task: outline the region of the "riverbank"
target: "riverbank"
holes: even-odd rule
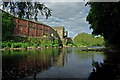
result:
[[[105,52],[116,53],[120,52],[120,50],[118,49],[114,49],[107,47],[103,47],[105,48],[92,48],[82,49],[82,51],[86,51],[86,52],[90,51],[103,52]]]
[[[39,45],[38,47],[33,47],[32,45],[31,47],[25,47],[25,48],[20,47],[20,48],[1,48],[0,51],[5,51],[5,50],[29,50],[32,49],[32,50],[35,50],[35,49],[38,50],[38,49],[45,49],[45,48],[69,48],[69,47],[81,47],[81,48],[85,48],[85,49],[82,49],[82,51],[101,51],[97,49],[97,50],[96,49],[87,48],[87,47],[92,47],[92,46],[66,46],[64,45],[64,46],[56,46],[56,47],[55,46],[52,46],[52,47],[40,47]],[[87,48],[87,49],[86,48]]]
[[[0,49],[0,51],[11,50],[30,50],[30,49],[34,50],[37,49],[35,50],[39,49],[52,48],[63,48],[61,46],[59,47],[36,47],[38,48],[33,47],[21,48],[6,48]]]

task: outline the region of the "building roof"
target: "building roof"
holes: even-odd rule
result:
[[[68,39],[72,40],[72,37],[66,37],[66,39]]]

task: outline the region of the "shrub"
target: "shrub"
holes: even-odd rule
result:
[[[67,44],[67,46],[73,46],[73,44]]]
[[[21,47],[24,48],[26,48],[30,45],[27,43],[23,43]]]
[[[54,44],[53,47],[58,47],[60,45],[58,44]]]
[[[54,45],[50,44],[46,44],[48,48],[49,47],[52,47]]]
[[[38,44],[34,44],[34,46],[36,49],[39,45]]]
[[[12,43],[11,47],[14,48],[20,48],[21,47],[21,43]]]
[[[11,46],[11,42],[2,42],[2,48],[7,48],[5,47],[10,48]]]

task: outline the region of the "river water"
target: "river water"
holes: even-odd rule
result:
[[[10,79],[8,80],[14,79],[19,80],[17,79],[23,80],[28,79],[33,79],[50,78],[78,78],[82,80],[87,80],[93,70],[93,62],[103,63],[106,58],[105,54],[102,52],[87,52],[80,50],[83,48],[73,48],[69,47],[71,48],[60,48],[62,49],[57,48],[53,48],[37,50],[31,50],[13,51],[3,51],[2,54],[2,69],[3,79]]]

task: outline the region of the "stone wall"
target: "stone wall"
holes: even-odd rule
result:
[[[62,41],[62,44],[65,45],[66,43],[65,44],[66,40],[67,35],[68,37],[68,33],[65,29],[64,26],[52,26],[53,29],[57,32],[59,36],[61,41]]]
[[[60,37],[61,40],[63,40],[67,37],[68,33],[65,29],[64,26],[53,26],[52,28],[57,32]]]

